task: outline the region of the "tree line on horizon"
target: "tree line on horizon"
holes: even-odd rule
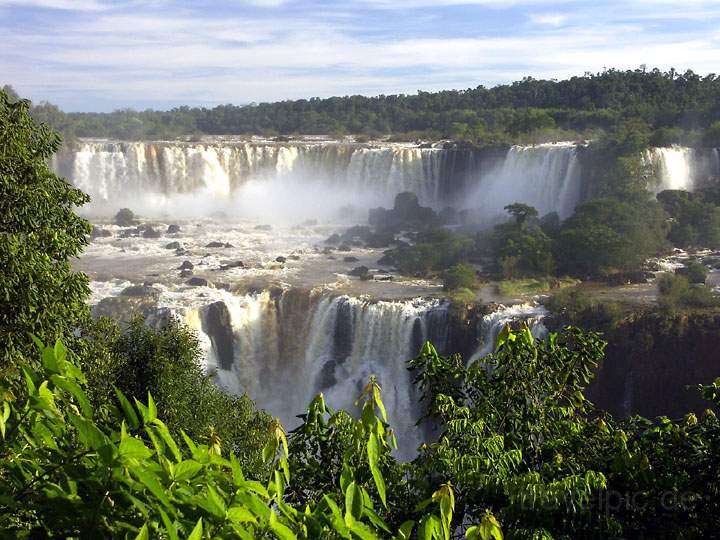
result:
[[[120,109],[110,113],[79,112],[65,113],[52,103],[42,102],[33,107],[33,116],[61,132],[67,141],[76,137],[97,137],[127,139],[157,139],[207,135],[254,134],[269,136],[301,134],[359,135],[370,138],[384,136],[400,140],[428,138],[448,138],[483,146],[591,136],[598,131],[612,130],[630,120],[644,124],[658,146],[679,142],[694,145],[720,146],[720,76],[713,74],[702,76],[688,70],[683,72],[642,69],[624,71],[612,69],[562,80],[541,80],[528,77],[510,84],[433,92],[419,91],[415,94],[315,98],[243,105],[224,104],[212,108],[180,106],[167,111]]]

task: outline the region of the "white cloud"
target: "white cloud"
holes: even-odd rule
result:
[[[624,11],[611,2],[592,9],[552,11],[545,1],[543,9],[514,9],[505,33],[486,33],[482,19],[473,31],[455,35],[440,25],[434,30],[431,15],[443,15],[432,10],[421,10],[398,23],[407,31],[397,35],[394,21],[376,27],[366,21],[366,8],[354,12],[345,5],[340,9],[275,10],[239,9],[225,12],[193,11],[168,1],[159,7],[121,9],[130,1],[115,3],[112,11],[95,11],[96,0],[81,0],[87,9],[72,18],[63,17],[52,24],[27,26],[0,23],[6,46],[0,58],[1,78],[35,99],[49,99],[71,109],[119,107],[129,103],[237,103],[353,93],[378,94],[467,87],[511,81],[525,76],[561,78],[607,67],[635,68],[644,63],[651,67],[684,69],[689,66],[700,72],[717,71],[720,60],[720,44],[717,26],[704,30],[689,23],[670,32],[659,19],[680,8],[665,2],[651,9],[641,0],[626,2]],[[239,4],[262,3],[269,7],[280,5],[282,0],[245,0]],[[483,4],[485,0],[437,0],[444,4]],[[389,7],[393,0],[364,0],[363,5]],[[500,1],[492,7],[522,3],[541,3],[535,0]],[[711,10],[711,3],[697,1],[692,4],[699,10]],[[420,6],[426,0],[409,0],[402,5]],[[410,31],[422,16],[423,28]],[[37,7],[52,0],[32,0]],[[388,19],[381,10],[377,20]],[[653,17],[642,16],[651,10]]]
[[[94,0],[0,0],[0,7],[4,6],[17,7],[36,7],[80,12],[85,11],[100,11],[108,8],[107,4]]]
[[[543,26],[558,27],[563,25],[567,21],[567,17],[565,15],[557,14],[530,14],[530,22],[536,25]]]

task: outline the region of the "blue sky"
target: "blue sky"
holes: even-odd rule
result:
[[[184,104],[212,106],[222,103],[244,103],[319,96],[358,94],[372,95],[493,85],[529,76],[540,78],[563,78],[609,67],[635,68],[645,63],[648,67],[692,69],[700,73],[720,72],[720,0],[628,0],[551,2],[540,0],[264,0],[196,1],[151,0],[0,0],[0,84],[12,84],[20,94],[36,101],[47,100],[73,111],[107,111],[124,107],[165,109]]]

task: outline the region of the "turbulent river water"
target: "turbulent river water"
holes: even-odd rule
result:
[[[417,397],[404,361],[414,356],[424,340],[432,340],[441,352],[453,352],[447,306],[439,283],[399,278],[363,281],[349,275],[354,266],[364,265],[384,276],[391,270],[377,266],[383,251],[350,244],[349,251],[328,251],[324,239],[348,225],[366,222],[369,207],[390,206],[397,192],[416,191],[422,202],[439,210],[448,205],[472,211],[480,222],[491,224],[502,215],[504,205],[520,201],[567,218],[583,196],[585,175],[574,143],[511,147],[503,151],[479,152],[466,149],[398,144],[360,144],[315,140],[286,143],[258,140],[215,139],[198,142],[152,142],[80,141],[54,159],[53,167],[93,197],[84,211],[107,235],[95,238],[75,266],[91,275],[95,313],[116,315],[132,309],[147,314],[150,325],[175,314],[197,331],[209,370],[217,372],[216,382],[230,392],[247,392],[256,402],[291,426],[315,393],[324,392],[331,405],[350,409],[371,374],[378,376],[403,455],[411,455],[421,437],[414,425],[418,415]],[[644,158],[656,178],[657,189],[691,188],[720,173],[718,153],[676,148],[649,150]],[[479,321],[466,359],[475,362],[491,351],[495,336],[507,321],[527,319],[536,335],[543,335],[546,310],[536,303],[520,303],[499,306]],[[157,234],[134,235],[108,221],[120,207],[129,207],[149,222]],[[195,284],[188,284],[188,272],[181,273],[181,264],[191,264]]]

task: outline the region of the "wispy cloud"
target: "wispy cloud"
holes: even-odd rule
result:
[[[359,0],[341,5],[322,0],[237,0],[231,3],[189,4],[173,0],[141,5],[138,0],[120,2],[43,0],[18,3],[0,0],[0,31],[4,36],[4,48],[0,58],[0,83],[10,83],[33,99],[48,99],[72,110],[110,109],[130,105],[138,107],[259,101],[355,93],[376,94],[490,85],[526,76],[558,78],[611,67],[634,68],[643,65],[714,72],[720,64],[719,8],[716,2],[692,0],[681,15],[672,15],[682,8],[668,1],[651,5],[644,0],[611,0],[601,6],[580,1],[554,2],[535,0],[434,0],[431,8],[426,0]],[[51,1],[54,6],[73,4],[78,9],[47,9]]]

